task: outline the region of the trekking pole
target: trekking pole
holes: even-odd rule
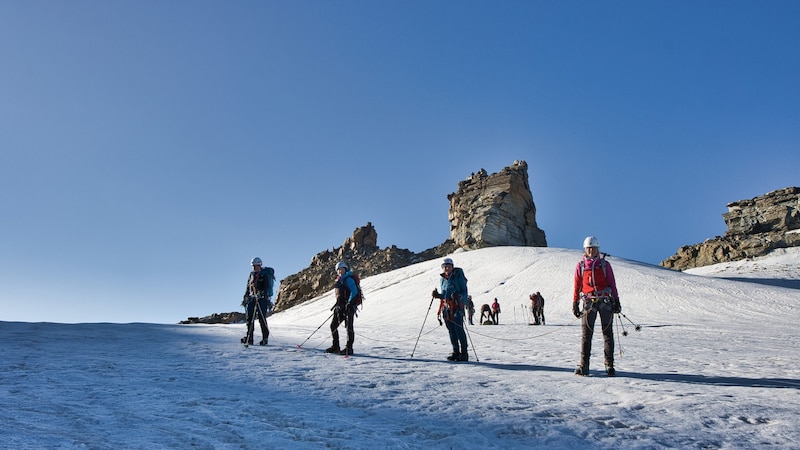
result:
[[[620,327],[622,330],[622,336],[627,336],[628,334],[627,330],[625,330],[624,324],[621,318],[619,313],[618,312],[615,316],[618,322]]]
[[[436,297],[432,297],[429,306],[428,310],[426,312],[425,319],[424,317],[423,323],[411,354],[410,359],[413,359],[414,354],[418,343],[425,325],[428,316],[434,299]]]
[[[620,315],[630,322],[630,323],[634,325],[634,329],[638,332],[641,331],[641,326],[637,324],[636,324],[623,313],[620,312],[616,314],[618,314]]]
[[[479,362],[479,359],[476,352],[475,347],[473,343],[471,338],[471,334],[469,332],[467,327],[465,325],[464,328],[468,337],[470,344],[471,348],[472,347],[476,362]]]
[[[267,323],[267,319],[263,312],[261,307],[260,302],[257,298],[256,301],[256,305],[258,312],[259,316],[260,314],[259,327],[261,324],[261,320],[263,320],[264,324],[268,327]],[[268,338],[262,334],[262,342],[266,339]]]
[[[299,348],[302,348],[302,345],[310,339],[319,329],[333,317],[334,312],[333,311],[329,317],[313,332],[300,344],[296,346]]]

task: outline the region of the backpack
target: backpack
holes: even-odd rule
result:
[[[600,266],[603,272],[605,278],[606,275],[607,277],[606,266],[606,261],[604,256],[600,258]],[[585,269],[585,260],[581,258],[580,265],[580,273],[581,277],[583,276]]]
[[[603,272],[604,279],[608,280],[607,279],[607,275],[606,262],[605,258],[606,254],[602,254],[599,263],[601,268]],[[585,263],[583,259],[581,259],[580,264],[580,275],[582,279],[585,271]],[[610,287],[607,286],[603,292],[610,291]],[[597,292],[597,288],[598,287],[594,286],[595,292]]]
[[[264,291],[269,298],[273,296],[274,283],[276,279],[274,273],[274,269],[270,267],[263,267],[260,272],[256,273],[252,273],[248,281],[248,292],[253,295],[256,288],[256,284],[263,274],[264,280]]]
[[[274,287],[274,283],[276,279],[274,273],[274,269],[271,267],[265,267],[266,272],[267,276],[267,280],[268,286],[267,291],[269,296],[272,297],[274,293],[273,291]]]
[[[465,276],[463,269],[459,267],[454,267],[452,272],[453,278],[454,280],[459,279],[463,280],[463,284],[465,289],[465,291],[464,295],[468,297],[468,293],[467,284],[468,280]]]
[[[351,276],[356,285],[358,291],[356,295],[353,299],[352,303],[356,306],[362,305],[364,299],[363,290],[360,284],[360,278],[355,274],[351,272],[350,276]]]

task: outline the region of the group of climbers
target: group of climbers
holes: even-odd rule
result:
[[[589,236],[583,242],[583,257],[576,265],[573,278],[573,314],[580,319],[582,332],[580,359],[574,374],[584,376],[589,375],[589,364],[595,321],[600,316],[604,345],[603,350],[606,375],[615,376],[613,324],[614,314],[621,313],[620,301],[611,264],[599,253],[599,243],[597,237]],[[474,305],[468,292],[467,279],[463,270],[455,266],[452,258],[446,258],[442,261],[438,285],[432,292],[432,297],[440,300],[437,316],[446,326],[453,352],[446,359],[450,361],[468,361],[468,341],[465,325],[465,313],[469,313],[469,324],[473,324]],[[352,355],[354,338],[353,323],[362,295],[358,280],[346,262],[339,262],[335,267],[337,276],[334,289],[336,298],[330,326],[333,343],[325,352]],[[271,298],[273,294],[274,270],[262,266],[261,258],[255,258],[251,261],[253,269],[249,276],[243,303],[247,312],[247,335],[240,340],[245,344],[253,344],[254,318],[258,317],[263,337],[258,345],[267,345],[269,334],[266,317],[272,308]],[[544,298],[537,291],[530,296],[534,324],[544,324],[543,310]],[[492,305],[483,305],[480,324],[484,324],[484,313],[488,313],[492,324],[499,324],[500,305],[496,297]],[[343,323],[347,331],[347,341],[343,349],[340,345],[338,327]]]

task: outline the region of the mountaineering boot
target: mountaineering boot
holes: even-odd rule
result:
[[[339,352],[340,355],[352,355],[353,353],[352,347],[351,346],[347,346],[347,347]]]
[[[580,366],[578,366],[575,370],[575,375],[583,376],[587,376],[589,373],[588,367]]]
[[[261,346],[266,346],[268,344],[268,340],[269,339],[265,338],[261,340],[258,345]]]
[[[459,358],[458,361],[466,362],[469,361],[468,353],[466,352],[459,354]]]
[[[616,375],[613,365],[606,365],[605,367],[606,375],[610,377],[612,377]]]
[[[459,361],[460,359],[460,355],[462,355],[458,352],[454,352],[449,356],[448,355],[447,360],[450,361]]]
[[[327,353],[339,353],[340,351],[339,345],[337,344],[333,344],[333,345],[324,351]]]

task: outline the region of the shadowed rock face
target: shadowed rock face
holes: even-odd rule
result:
[[[545,233],[536,224],[536,209],[528,182],[527,163],[523,161],[515,161],[512,165],[490,176],[483,168],[458,184],[458,191],[447,196],[449,201],[450,239],[461,248],[472,249],[496,246],[528,246],[547,247]]]
[[[698,244],[681,247],[676,254],[661,262],[661,266],[678,270],[682,270],[725,262],[763,256],[773,249],[800,246],[800,187],[787,187],[753,199],[736,201],[728,204],[728,212],[722,215],[728,228],[725,234]]]

